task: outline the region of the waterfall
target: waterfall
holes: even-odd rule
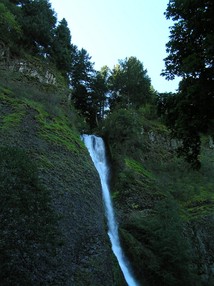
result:
[[[99,174],[102,188],[102,191],[105,208],[108,226],[108,233],[111,243],[113,252],[117,259],[126,281],[129,286],[136,286],[138,285],[133,277],[129,268],[128,262],[124,255],[119,239],[118,230],[118,226],[115,217],[110,195],[108,178],[109,172],[105,151],[105,146],[102,138],[98,137],[94,135],[82,135],[83,141],[89,152],[93,162]]]

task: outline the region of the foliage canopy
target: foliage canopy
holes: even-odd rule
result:
[[[172,79],[176,76],[181,76],[182,80],[180,84],[178,94],[171,96],[160,96],[159,105],[161,105],[164,116],[168,125],[173,131],[174,135],[183,141],[183,145],[180,149],[180,153],[191,163],[194,168],[199,168],[200,164],[198,158],[200,151],[200,132],[213,134],[213,129],[214,115],[213,111],[214,107],[214,69],[213,65],[214,61],[214,22],[213,18],[214,10],[214,2],[205,0],[201,1],[183,1],[170,0],[165,14],[168,20],[170,18],[175,22],[171,29],[170,41],[166,44],[169,55],[165,60],[166,69],[161,73],[168,79]]]
[[[114,67],[112,71],[109,79],[109,83],[111,95],[110,102],[110,107],[112,108],[116,105],[120,105],[120,107],[129,107],[129,106],[137,108],[150,101],[152,96],[151,81],[147,74],[147,70],[145,70],[142,63],[135,57],[129,57],[119,61],[119,64]]]

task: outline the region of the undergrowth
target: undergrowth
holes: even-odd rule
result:
[[[120,234],[124,248],[131,262],[140,281],[145,284],[144,277],[152,285],[201,285],[195,265],[191,239],[185,234],[185,230],[191,223],[214,214],[214,184],[213,180],[214,174],[214,161],[213,150],[209,150],[207,145],[203,145],[201,156],[202,167],[200,171],[191,170],[189,165],[181,158],[177,158],[175,147],[181,144],[175,140],[171,141],[170,134],[164,125],[155,118],[145,116],[146,112],[142,110],[137,114],[130,109],[110,114],[104,127],[105,135],[111,154],[113,168],[112,181],[113,198],[116,205],[121,210],[120,221]],[[121,122],[120,118],[125,118],[125,125]],[[113,127],[118,132],[112,132]]]

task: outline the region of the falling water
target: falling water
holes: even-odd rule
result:
[[[137,286],[137,283],[130,272],[127,259],[125,257],[119,241],[118,228],[115,218],[112,204],[109,189],[108,180],[108,176],[109,172],[105,152],[105,146],[102,138],[92,135],[82,135],[83,141],[87,148],[89,152],[93,162],[99,174],[101,182],[102,188],[103,197],[105,206],[108,225],[108,234],[112,245],[112,249],[117,259],[126,281],[129,286]]]

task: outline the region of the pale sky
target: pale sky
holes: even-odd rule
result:
[[[168,4],[169,0],[49,0],[57,15],[59,21],[63,18],[67,19],[72,38],[72,43],[78,46],[79,49],[83,48],[86,49],[95,64],[95,69],[99,70],[102,66],[107,65],[111,70],[115,64],[117,64],[119,59],[124,59],[127,57],[134,56],[142,62],[150,77],[154,88],[159,92],[174,92],[178,87],[179,80],[167,81],[160,75],[161,71],[164,67],[164,63],[163,59],[167,56],[165,45],[169,39],[169,28],[173,23],[165,19],[164,13]]]

